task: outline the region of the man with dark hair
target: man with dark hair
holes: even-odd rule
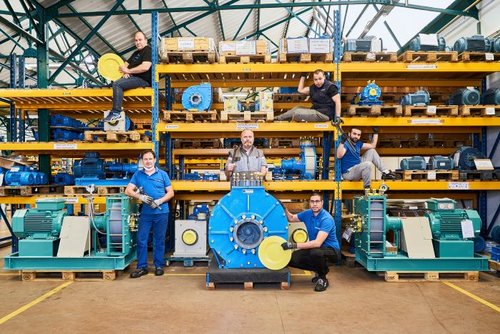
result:
[[[313,72],[313,85],[305,88],[305,82],[307,73],[302,73],[300,79],[298,87],[298,92],[302,94],[310,96],[312,103],[312,109],[300,107],[295,107],[281,115],[275,117],[275,120],[280,121],[288,120],[297,121],[320,122],[339,119],[341,115],[341,104],[339,91],[337,86],[325,78],[324,70],[318,69]]]
[[[334,220],[330,213],[323,209],[323,203],[322,196],[318,193],[313,193],[310,198],[310,209],[301,212],[297,214],[291,214],[286,208],[286,213],[287,217],[290,222],[304,222],[309,237],[309,241],[302,243],[285,242],[281,245],[284,250],[290,249],[294,250],[289,266],[312,271],[317,274],[311,281],[316,284],[314,290],[318,292],[324,291],[330,286],[326,276],[329,271],[328,264],[328,260],[336,264],[340,259],[340,247],[336,235],[336,229]]]
[[[152,52],[151,48],[147,43],[147,39],[144,33],[139,31],[134,34],[134,42],[137,49],[125,63],[119,68],[123,75],[119,80],[113,82],[113,107],[109,113],[103,121],[106,122],[112,122],[119,121],[121,118],[122,105],[123,99],[123,92],[134,88],[145,87],[150,87],[152,78],[151,65],[152,67]]]
[[[168,174],[155,166],[156,162],[156,154],[151,150],[147,150],[141,156],[144,168],[136,172],[127,186],[125,190],[125,194],[133,198],[140,199],[143,203],[140,215],[137,237],[137,242],[138,246],[137,253],[138,260],[137,269],[130,274],[130,278],[137,278],[142,276],[148,274],[147,255],[149,233],[153,228],[153,260],[155,268],[155,275],[160,276],[164,274],[165,260],[165,237],[168,224],[169,212],[168,201],[173,198],[174,192]]]
[[[363,179],[363,188],[369,189],[371,185],[371,176],[372,164],[382,173],[382,179],[396,179],[395,174],[383,166],[379,155],[375,149],[378,141],[378,127],[373,127],[373,135],[370,143],[365,143],[360,140],[361,134],[361,130],[356,128],[352,128],[349,133],[342,133],[340,143],[337,149],[337,158],[341,159],[341,171],[343,179],[351,181]]]
[[[231,178],[234,172],[259,172],[263,178],[267,172],[267,165],[265,157],[262,150],[258,149],[254,146],[254,135],[253,131],[247,129],[242,131],[241,136],[241,145],[229,152],[229,154],[225,168],[225,172],[227,179]]]

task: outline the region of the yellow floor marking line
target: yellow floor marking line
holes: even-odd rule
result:
[[[73,283],[74,282],[70,281],[62,284],[34,300],[0,319],[0,325],[1,325],[11,319],[32,307],[33,306],[41,302],[51,296],[55,294]]]
[[[497,306],[473,294],[449,282],[443,281],[443,283],[456,290],[479,302],[486,306],[487,306],[500,313],[500,307]]]

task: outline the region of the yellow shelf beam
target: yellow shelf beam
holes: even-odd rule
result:
[[[389,192],[398,190],[409,191],[468,191],[491,190],[500,190],[500,181],[430,181],[425,180],[421,181],[372,181],[371,185],[372,189],[378,189],[382,183],[386,184],[389,188]],[[341,181],[341,191],[363,191],[363,184],[359,181]],[[432,193],[428,193],[429,197],[433,194]]]
[[[404,72],[408,73],[421,72],[439,73],[444,72],[462,73],[466,72],[473,73],[479,73],[483,75],[500,71],[500,63],[496,62],[437,62],[433,63],[417,62],[410,63],[398,62],[353,62],[347,63],[340,63],[340,70],[343,74],[347,73],[374,72]]]
[[[334,191],[336,188],[336,183],[328,180],[320,181],[307,181],[296,180],[292,181],[267,181],[263,182],[264,188],[268,191],[288,192]],[[172,185],[175,192],[198,192],[202,191],[213,192],[224,191],[228,192],[230,189],[230,182],[226,181],[195,181],[173,180]]]
[[[297,106],[307,107],[311,107],[311,102],[306,102],[302,101],[300,102],[273,102],[273,109],[275,110],[286,109],[290,109]],[[224,110],[224,103],[220,102],[214,102],[211,106],[211,110]],[[172,110],[184,110],[184,109],[181,103],[173,103],[172,106]]]
[[[76,205],[84,204],[88,204],[87,198],[83,197],[67,197],[62,194],[55,194],[53,195],[40,195],[21,197],[23,196],[16,196],[0,197],[0,204],[21,204],[30,205],[34,206],[37,199],[44,198],[65,198],[67,204],[78,204]],[[106,204],[106,197],[94,197],[94,204]]]
[[[437,127],[448,127],[452,126],[457,127],[480,127],[487,126],[496,127],[500,126],[500,117],[446,117],[441,117],[363,117],[343,117],[344,122],[343,126],[363,126],[370,127],[375,126],[398,127],[405,127],[412,126],[411,131],[414,131],[415,127],[424,127],[428,128]],[[447,130],[440,129],[439,133]]]
[[[29,152],[32,154],[38,154],[42,152],[48,152],[66,154],[70,153],[72,151],[90,151],[109,152],[122,151],[141,150],[152,149],[154,145],[150,142],[105,143],[75,142],[2,142],[0,145],[0,150],[9,150],[19,152]]]

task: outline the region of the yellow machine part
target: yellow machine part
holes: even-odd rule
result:
[[[307,241],[308,239],[308,235],[307,231],[301,228],[297,228],[299,229],[294,230],[291,237],[292,237],[292,241],[296,243],[303,243]]]
[[[195,244],[198,240],[198,235],[196,231],[191,229],[186,229],[182,234],[182,240],[186,245],[190,246]]]

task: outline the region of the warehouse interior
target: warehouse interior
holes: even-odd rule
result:
[[[4,296],[0,305],[0,333],[69,332],[159,332],[326,333],[405,332],[457,333],[493,331],[500,326],[500,154],[500,24],[500,2],[493,0],[335,0],[217,0],[159,1],[5,0],[0,2],[0,282]],[[116,83],[137,74],[126,69],[142,46],[136,34],[141,31],[151,51],[147,85],[125,88],[116,120],[109,121],[116,105]],[[369,163],[368,174],[352,178],[342,148],[361,147],[359,165],[370,142],[381,161]],[[324,257],[329,269],[322,275],[311,259],[297,267],[296,256],[301,251],[332,246],[339,258]],[[168,221],[161,261],[157,259],[158,232],[143,233],[149,212],[160,212]],[[157,202],[147,181],[139,186],[139,175],[155,176],[160,170],[169,176],[161,192],[169,200]],[[239,155],[249,134],[262,168],[244,170]],[[336,88],[328,102],[330,115],[317,110],[316,84],[320,79]],[[332,221],[328,233],[316,225],[317,211]],[[156,173],[148,174],[147,153],[155,157]],[[319,119],[303,117],[295,110],[319,113]],[[145,248],[147,270],[136,275],[140,267]],[[314,243],[327,233],[335,242]],[[131,183],[138,188],[128,192]]]

